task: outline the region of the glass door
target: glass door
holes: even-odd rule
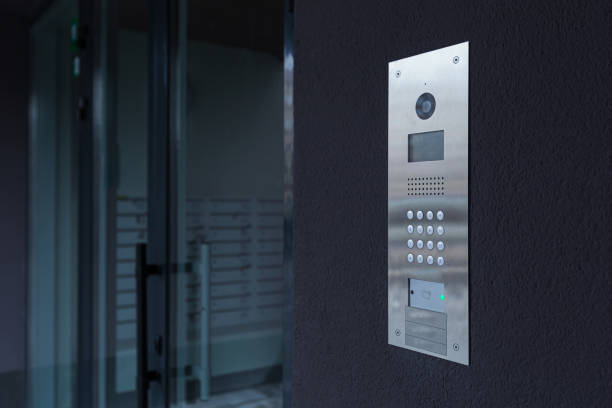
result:
[[[175,374],[170,389],[172,406],[207,407],[279,407],[283,406],[283,370],[288,362],[284,334],[288,329],[284,316],[290,301],[286,284],[284,211],[285,195],[285,124],[293,118],[285,113],[286,57],[284,53],[285,3],[281,0],[256,2],[242,1],[170,1],[171,26],[170,105],[170,204],[169,247],[174,269],[169,287],[170,329],[170,367]]]
[[[165,295],[168,274],[167,261],[167,159],[167,100],[164,85],[167,74],[164,49],[167,40],[162,23],[168,18],[161,1],[111,0],[89,2],[81,0],[91,5],[90,27],[94,27],[90,44],[93,48],[91,85],[92,89],[93,178],[94,226],[94,324],[92,337],[94,354],[92,405],[100,408],[131,407],[166,407],[167,369],[167,317]]]
[[[290,406],[289,398],[283,399],[290,353],[285,340],[291,337],[287,284],[287,225],[285,221],[287,196],[287,129],[293,118],[287,115],[287,67],[293,64],[284,52],[285,6],[284,1],[247,2],[168,0],[79,0],[87,10],[92,50],[81,63],[86,71],[90,68],[92,199],[91,233],[93,237],[91,288],[93,306],[91,334],[92,377],[91,406],[101,407],[216,407],[231,402],[235,408],[257,404],[266,407]],[[80,329],[87,341],[87,325]]]

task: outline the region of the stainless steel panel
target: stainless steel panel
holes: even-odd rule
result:
[[[434,312],[422,309],[409,307],[407,305],[406,310],[406,321],[419,324],[425,324],[442,329],[446,330],[447,326],[446,321],[447,315],[443,313]]]
[[[469,365],[468,248],[468,80],[469,46],[468,42],[389,63],[388,180],[388,339],[389,344]],[[442,354],[440,344],[420,340],[404,333],[409,314],[409,278],[444,284],[444,296],[447,331],[446,348]],[[435,161],[408,162],[408,135],[444,130],[444,159]],[[435,96],[435,109],[428,119],[418,118],[416,111],[416,101],[424,92]],[[440,320],[439,315],[425,315],[419,317],[420,323],[435,326]],[[443,220],[437,220],[437,211],[443,211]],[[423,211],[423,219],[416,219],[417,211]],[[427,211],[433,211],[433,220],[427,219]],[[413,219],[409,220],[406,213],[413,210]],[[427,241],[432,241],[433,248],[428,250]],[[417,240],[423,241],[422,249],[417,246]],[[410,253],[414,257],[411,262],[406,258]],[[427,256],[431,256],[432,265],[427,263]],[[442,234],[437,233],[438,226],[443,228]],[[411,249],[408,245],[408,239],[413,240]],[[444,246],[438,250],[438,242],[442,242]],[[422,256],[422,263],[417,262],[418,255]],[[442,266],[438,264],[438,258],[443,258]],[[433,231],[432,235],[427,232],[429,225]],[[412,233],[407,230],[410,224],[413,229]],[[424,233],[417,233],[420,225]]]
[[[427,351],[426,354],[430,354],[438,356],[446,356],[447,352],[447,348],[446,345],[423,339],[417,337],[411,336],[407,334],[405,337],[406,348],[414,349],[422,352]]]
[[[447,331],[445,330],[426,325],[412,323],[410,322],[406,322],[406,334],[410,336],[417,337],[426,340],[446,345],[446,341]]]

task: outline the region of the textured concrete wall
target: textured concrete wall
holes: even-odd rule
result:
[[[495,407],[610,406],[612,402],[612,301],[611,179],[612,165],[610,75],[611,3],[607,0],[584,2],[558,1],[497,1],[297,0],[295,30],[295,326],[294,398],[296,407],[395,407],[464,406]],[[387,62],[467,40],[471,41],[470,82],[471,170],[471,365],[466,367],[387,345],[387,285],[386,256],[387,224]]]
[[[27,291],[26,252],[27,190],[27,154],[28,46],[28,23],[20,17],[0,15],[0,133],[0,406],[7,407],[20,406],[24,403],[25,391],[26,335],[26,295]]]

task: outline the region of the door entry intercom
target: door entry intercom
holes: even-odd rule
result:
[[[469,361],[468,225],[468,82],[469,42],[460,44],[389,63],[388,128],[388,340],[389,344],[467,365]]]

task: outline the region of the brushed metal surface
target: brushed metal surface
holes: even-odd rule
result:
[[[413,323],[423,325],[427,325],[445,330],[447,329],[447,317],[446,313],[435,312],[423,309],[415,308],[407,306],[406,309],[406,322]]]
[[[389,344],[467,365],[469,364],[468,216],[468,82],[469,42],[452,46],[389,63],[388,138],[388,340]],[[409,278],[443,283],[447,330],[446,350],[406,337],[406,309],[409,304]],[[408,162],[408,134],[444,130],[444,160],[416,162]],[[417,98],[428,91],[435,97],[436,104],[433,116],[424,120],[417,116],[415,109]],[[410,239],[444,243],[444,249],[439,251],[436,245],[432,251],[425,246],[409,248],[406,242]],[[425,215],[420,221],[415,215],[419,211],[433,211],[434,219],[429,221]],[[419,224],[426,230],[431,224],[436,232],[432,235],[416,233]],[[416,262],[417,255],[434,257],[434,264]],[[422,313],[421,323],[427,324],[428,313]],[[434,215],[443,210],[444,218],[441,222]],[[438,225],[444,228],[443,235],[436,234]],[[413,220],[407,218],[407,210],[413,210]],[[407,254],[413,254],[415,260],[408,263]],[[444,258],[443,266],[436,263],[439,256]],[[408,232],[408,224],[414,227],[412,234]],[[418,186],[408,185],[416,181]],[[437,326],[433,320],[430,326]]]

